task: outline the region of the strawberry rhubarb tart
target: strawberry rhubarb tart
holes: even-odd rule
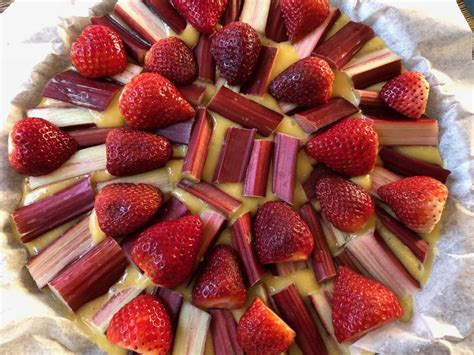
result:
[[[410,322],[412,299],[428,279],[448,191],[445,184],[450,172],[443,168],[438,149],[438,121],[425,115],[430,86],[421,73],[408,71],[369,26],[351,21],[325,0],[119,0],[111,14],[94,18],[70,47],[71,68],[51,78],[43,88],[41,102],[12,127],[9,139],[9,158],[12,168],[25,177],[23,198],[11,218],[16,235],[32,255],[26,266],[37,287],[50,294],[102,350],[109,353],[184,354],[345,354],[350,344],[372,330],[393,322]]]

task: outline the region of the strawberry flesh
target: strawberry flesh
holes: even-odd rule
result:
[[[355,232],[364,226],[374,212],[374,203],[370,195],[362,188],[358,185],[341,177],[328,175],[321,178],[316,184],[316,197],[320,202],[322,211],[327,219],[338,229],[345,232]]]
[[[256,31],[249,25],[245,23],[236,21],[227,25],[212,37],[210,52],[216,62],[222,76],[232,85],[241,85],[249,79],[256,65],[261,47],[260,39]]]
[[[300,40],[315,29],[321,24],[322,24],[329,14],[329,5],[328,0],[281,0],[280,3],[282,13],[289,38],[294,43]]]
[[[371,330],[398,319],[403,315],[403,310],[396,296],[390,289],[379,283],[356,273],[347,267],[341,267],[336,278],[332,303],[332,321],[336,337],[340,343],[354,340]]]
[[[313,249],[314,243],[312,235],[307,225],[296,212],[292,210],[290,206],[283,202],[267,202],[259,208],[254,226],[255,238],[254,242],[257,255],[262,264],[277,263],[288,261],[306,260]]]
[[[406,72],[392,79],[383,86],[380,92],[380,97],[388,106],[397,111],[410,118],[417,119],[421,117],[425,112],[427,104],[429,92],[429,84],[421,73],[417,72]]]
[[[152,46],[145,56],[145,68],[149,71],[159,73],[177,85],[187,85],[192,83],[197,77],[197,66],[194,54],[188,46],[180,39],[176,37],[170,37],[161,39]]]
[[[433,178],[425,176],[415,176],[406,178],[384,185],[378,188],[377,192],[382,200],[389,206],[405,226],[419,233],[427,233],[431,232],[440,219],[448,196],[448,190],[446,186],[437,180]]]
[[[106,333],[108,340],[113,343],[122,347],[139,353],[154,354],[160,354],[164,355],[168,353],[172,344],[173,336],[170,318],[162,302],[154,296],[144,294],[135,298],[130,302],[124,306],[113,316]]]
[[[242,316],[237,327],[237,340],[244,353],[251,355],[274,354],[279,354],[286,351],[294,341],[295,333],[283,320],[264,304],[260,298],[257,296],[251,305]]]
[[[180,14],[182,16],[195,28],[201,33],[209,35],[213,33],[220,17],[225,10],[227,5],[227,0],[171,0],[172,4]]]
[[[115,176],[126,176],[133,175],[163,167],[170,159],[172,154],[171,144],[168,139],[162,136],[151,134],[152,133],[138,131],[126,128],[114,129],[108,133],[106,140],[107,172]]]
[[[348,118],[339,122],[324,132],[311,138],[306,145],[306,152],[313,158],[325,164],[330,168],[342,174],[349,176],[356,176],[369,173],[375,166],[378,149],[378,138],[377,134],[370,124],[361,119],[355,118]]]
[[[152,185],[142,184],[119,183],[107,185],[97,194],[94,206],[100,228],[106,235],[114,238],[126,235],[136,231],[152,218],[158,210],[162,203],[162,195],[160,190]]]
[[[86,28],[72,45],[70,53],[71,59],[74,66],[84,77],[95,78],[111,76],[121,73],[126,69],[127,63],[127,58],[123,43],[119,35],[109,28],[104,26],[96,25],[91,25]]]
[[[43,119],[39,118],[24,118],[15,124],[10,133],[9,160],[12,167],[19,173],[24,175],[35,176],[46,175],[57,169],[71,157],[77,151],[77,143],[70,135],[54,125]]]
[[[133,246],[132,253],[132,258],[134,262],[154,283],[167,288],[172,288],[182,283],[191,276],[196,260],[198,250],[202,235],[202,223],[199,217],[195,216],[186,216],[175,220],[158,223],[148,228],[139,235]]]
[[[278,100],[284,102],[297,104],[298,106],[309,107],[327,103],[331,97],[332,93],[332,86],[334,79],[334,75],[328,63],[322,59],[315,57],[307,57],[293,64],[272,80],[269,86],[269,93]]]
[[[225,245],[218,245],[213,249],[204,269],[195,282],[192,293],[192,300],[194,305],[203,308],[215,308],[236,309],[242,307],[246,301],[246,290],[243,278],[239,259],[237,254],[232,247]]]
[[[134,77],[125,87],[119,99],[119,109],[129,127],[142,130],[153,130],[166,127],[170,125],[192,119],[195,115],[195,111],[178,90],[171,82],[163,76],[157,73],[144,73]]]

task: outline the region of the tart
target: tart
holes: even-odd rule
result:
[[[425,115],[430,86],[421,73],[405,70],[401,61],[368,26],[351,21],[325,0],[283,1],[141,1],[119,0],[112,14],[93,18],[71,47],[72,68],[51,78],[43,89],[43,100],[12,128],[9,139],[9,159],[14,170],[26,176],[22,201],[11,217],[14,230],[31,255],[26,267],[39,289],[50,291],[99,347],[107,352],[218,354],[347,353],[350,344],[372,330],[394,321],[410,322],[412,298],[428,279],[447,194],[446,182],[450,172],[443,168],[438,149],[438,121]]]

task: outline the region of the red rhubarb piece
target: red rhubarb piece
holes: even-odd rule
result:
[[[205,94],[206,90],[206,87],[193,84],[190,85],[182,86],[177,87],[179,91],[186,100],[193,105],[196,106],[203,104]]]
[[[390,183],[402,179],[400,176],[380,166],[377,166],[371,171],[370,176],[371,186],[369,192],[373,197],[380,198],[377,192],[379,187]]]
[[[162,206],[162,207],[158,213],[157,221],[168,221],[176,219],[191,214],[188,208],[180,200],[173,196]]]
[[[351,21],[338,31],[337,33],[314,50],[313,55],[321,58],[328,62],[332,67],[338,70],[342,69],[362,47],[365,44],[375,36],[373,30],[369,27],[363,24],[354,22]]]
[[[165,22],[176,34],[181,34],[187,26],[186,19],[182,18],[168,0],[145,0],[145,4]]]
[[[75,262],[70,265],[51,281],[48,284],[53,293],[73,312],[88,302],[106,293],[112,285],[116,283],[122,276],[127,266],[128,262],[126,257],[121,248],[113,238],[107,238]]]
[[[241,87],[241,92],[249,95],[263,96],[267,90],[267,88],[272,70],[276,60],[279,49],[275,47],[262,46],[254,71],[254,75]]]
[[[253,28],[258,32],[264,34],[269,14],[269,11],[271,0],[245,0],[243,6],[240,17],[240,21],[245,23],[249,25]]]
[[[320,319],[322,324],[329,335],[337,342],[334,332],[334,328],[332,324],[332,311],[331,307],[333,295],[332,291],[325,288],[322,288],[308,295],[310,303]]]
[[[228,0],[226,9],[223,14],[221,18],[221,22],[224,26],[232,22],[237,21],[240,15],[242,8],[243,2],[245,1],[241,0]]]
[[[195,28],[200,32],[209,35],[213,33],[219,19],[226,8],[227,4],[227,0],[171,0],[171,2],[177,11]]]
[[[272,190],[274,194],[284,201],[291,204],[293,203],[297,157],[299,146],[299,139],[285,134],[277,133],[275,139],[275,146],[273,168],[273,183]]]
[[[103,128],[99,129],[93,128],[89,128],[87,129],[80,129],[76,130],[68,131],[68,134],[76,141],[78,148],[84,148],[98,145],[106,143],[106,138],[108,134],[112,129],[108,128]]]
[[[204,35],[200,35],[199,41],[194,50],[194,53],[197,61],[198,73],[198,79],[212,83],[215,83],[216,64],[214,59],[210,52],[211,48],[211,42],[210,37]]]
[[[266,25],[265,32],[266,37],[278,43],[283,42],[288,40],[288,37],[281,9],[281,0],[271,0],[267,23]]]
[[[268,136],[277,128],[283,118],[283,115],[253,101],[248,99],[244,96],[234,92],[223,85],[211,100],[207,108],[247,128],[256,128],[261,135]]]
[[[175,333],[178,322],[180,312],[183,302],[183,296],[179,293],[169,289],[155,285],[155,289],[153,291],[153,295],[157,297],[162,302],[166,309],[171,321],[173,331]]]
[[[214,174],[213,181],[219,183],[235,183],[243,181],[252,150],[254,138],[257,129],[245,129],[233,127],[227,128],[227,130],[224,142],[221,150],[220,155]]]
[[[194,124],[194,120],[189,120],[187,121],[171,125],[165,128],[160,129],[155,132],[159,135],[168,138],[172,142],[178,144],[183,144],[188,145],[190,141],[191,137],[191,133],[193,129]]]
[[[286,276],[301,270],[307,269],[308,267],[307,262],[305,261],[291,261],[287,262],[284,262],[275,264],[275,269],[277,277],[278,276]]]
[[[254,140],[253,148],[247,170],[244,187],[243,196],[259,197],[263,197],[266,195],[268,176],[272,154],[274,143],[268,140]]]
[[[244,355],[237,341],[237,324],[231,311],[224,309],[212,309],[208,311],[211,315],[211,329],[215,355],[227,355],[230,353],[236,355]]]
[[[367,270],[362,263],[359,262],[355,256],[351,254],[347,247],[346,249],[341,250],[335,257],[338,266],[344,266],[349,268],[355,272],[370,278],[371,274]]]
[[[203,231],[201,241],[197,255],[197,261],[200,262],[217,240],[220,234],[225,227],[226,218],[219,213],[212,211],[205,211],[200,215],[203,225]]]

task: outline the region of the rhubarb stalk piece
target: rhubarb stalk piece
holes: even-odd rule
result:
[[[224,142],[222,146],[219,159],[215,169],[213,181],[219,183],[237,183],[243,181],[252,150],[254,138],[256,133],[256,129],[246,129],[233,127],[227,128],[227,130]]]
[[[273,150],[274,142],[267,140],[254,140],[253,148],[247,170],[244,187],[243,196],[258,197],[264,197],[266,194],[269,170]]]
[[[292,204],[293,200],[295,179],[297,158],[299,143],[299,139],[285,134],[277,133],[275,139],[275,145],[273,169],[273,185],[272,190],[274,194],[287,203]]]
[[[254,28],[257,31],[261,33],[265,33],[266,26],[268,17],[271,0],[245,0],[240,17],[240,21],[248,24]]]
[[[28,242],[53,229],[84,214],[93,208],[95,198],[95,194],[89,178],[85,178],[79,182],[63,190],[29,205],[18,209],[12,214],[12,218],[21,240],[24,243]]]
[[[68,70],[55,76],[47,82],[43,89],[42,96],[73,104],[73,105],[87,108],[103,112],[113,97],[122,87],[120,84],[109,81],[86,78],[74,70]]]
[[[371,232],[360,236],[350,241],[346,247],[350,253],[369,273],[374,279],[388,287],[399,297],[404,297],[414,294],[420,287],[419,283],[411,277],[411,276],[400,262],[392,253],[381,238],[375,233]]]
[[[193,129],[194,120],[190,120],[174,124],[162,129],[157,130],[156,133],[169,139],[171,142],[179,144],[189,144],[191,137],[191,133]]]
[[[211,317],[207,312],[203,311],[187,302],[184,302],[181,309],[172,352],[173,355],[184,355],[203,354],[204,352],[206,339],[210,324]]]
[[[87,127],[96,125],[97,118],[102,113],[81,107],[37,107],[27,111],[27,117],[41,118],[46,120],[56,126],[61,128],[76,127]]]
[[[285,23],[283,18],[280,4],[280,0],[271,0],[265,33],[266,37],[278,43],[283,42],[288,40]]]
[[[204,181],[197,183],[193,183],[191,180],[183,179],[178,183],[177,187],[182,189],[207,203],[214,207],[223,213],[227,216],[231,214],[240,207],[241,201],[237,200],[223,191],[212,185]]]
[[[325,20],[319,26],[296,43],[293,44],[294,47],[298,55],[301,59],[308,57],[322,42],[327,34],[341,14],[340,9],[333,7],[329,7],[329,13]]]
[[[359,58],[354,59],[344,66],[342,70],[352,79],[355,89],[363,89],[380,82],[389,80],[401,73],[402,66],[401,59],[388,48],[384,48],[375,52],[371,52]]]
[[[216,67],[216,63],[213,57],[210,52],[211,42],[210,37],[201,34],[199,40],[199,41],[194,50],[198,68],[198,79],[208,82],[213,83],[215,82]]]
[[[351,21],[325,42],[315,49],[315,51],[311,55],[320,57],[326,61],[334,68],[338,70],[342,69],[362,47],[365,44],[375,36],[373,30],[369,27],[363,24],[354,22]]]
[[[392,233],[404,244],[410,249],[413,253],[422,263],[425,261],[429,251],[429,247],[428,243],[424,240],[417,234],[408,228],[399,221],[387,213],[382,207],[376,206],[375,212],[380,222]]]
[[[296,333],[296,342],[304,354],[327,354],[328,352],[321,336],[319,333],[315,322],[298,292],[295,285],[291,283],[291,285],[271,296],[274,301],[282,318]]]
[[[197,119],[191,135],[186,156],[184,160],[182,171],[185,176],[196,181],[200,181],[201,179],[207,157],[209,144],[212,136],[213,128],[213,120],[206,108],[199,108],[197,114]]]
[[[212,309],[208,311],[211,315],[211,329],[214,347],[214,351],[215,355],[226,355],[230,354],[235,355],[244,355],[237,341],[237,325],[235,320],[231,311],[226,309]]]
[[[93,240],[89,228],[89,217],[87,216],[81,220],[78,224],[69,229],[61,236],[49,245],[36,256],[28,261],[27,268],[39,289],[43,288],[50,281],[62,270],[69,264],[83,255],[93,247]]]
[[[74,312],[86,303],[106,293],[112,285],[116,283],[123,274],[128,264],[127,258],[121,248],[113,238],[108,238],[96,246],[81,258],[69,266],[56,277],[48,283],[51,290],[70,310]]]
[[[302,260],[298,261],[295,261],[283,262],[275,264],[275,268],[277,276],[286,276],[301,270],[307,269],[308,266],[306,261]]]
[[[204,99],[206,90],[206,87],[198,85],[193,84],[189,84],[191,85],[179,86],[178,89],[186,100],[193,105],[198,106],[202,104],[203,104]]]
[[[147,41],[152,44],[158,41],[159,39],[167,37],[166,31],[162,22],[147,6],[143,1],[129,0],[119,0],[116,4],[114,10],[117,15],[129,26],[145,39]]]
[[[106,138],[108,134],[112,129],[110,128],[103,128],[99,129],[91,128],[93,129],[83,129],[68,131],[68,134],[75,139],[79,148],[85,148],[98,145],[105,144]]]
[[[371,186],[369,191],[372,196],[379,198],[377,191],[378,191],[378,188],[389,183],[400,180],[401,177],[388,170],[384,168],[379,166],[375,166],[375,167],[370,173],[371,182]]]
[[[208,108],[213,111],[247,128],[256,128],[261,135],[268,136],[277,128],[283,118],[283,115],[249,99],[225,87],[221,87],[209,103]]]
[[[390,170],[398,174],[409,177],[412,176],[429,176],[434,178],[445,184],[451,172],[450,171],[434,165],[406,156],[384,146],[379,153],[385,167]]]
[[[118,83],[125,85],[131,81],[134,77],[138,75],[143,71],[143,67],[140,66],[132,63],[128,63],[126,69],[121,73],[115,75],[110,78]]]
[[[395,145],[421,145],[438,146],[438,120],[425,117],[417,120],[389,119],[381,119],[371,116],[366,116],[367,121],[372,124],[374,129],[378,135],[379,144],[388,146]]]
[[[307,224],[315,240],[312,256],[312,263],[316,278],[318,282],[323,282],[336,276],[336,268],[333,261],[332,256],[330,251],[318,216],[310,202],[308,202],[301,206],[299,211],[301,217]]]
[[[223,14],[221,20],[222,25],[226,25],[230,23],[238,20],[241,12],[243,1],[244,0],[228,0],[226,9]]]
[[[173,196],[163,205],[158,214],[157,222],[169,221],[191,214],[188,208],[180,200]]]
[[[258,282],[262,277],[264,271],[256,256],[253,244],[251,218],[251,214],[248,212],[236,219],[236,220],[232,226],[232,244],[239,254],[243,264],[247,277],[248,281],[251,287]]]
[[[338,266],[345,266],[360,274],[369,278],[373,277],[371,275],[365,267],[351,254],[347,248],[342,250],[335,257]]]
[[[241,89],[241,93],[258,96],[263,96],[267,90],[268,85],[270,76],[272,72],[277,56],[279,49],[275,47],[262,46],[260,52],[254,71],[254,75],[243,85]]]
[[[156,14],[177,34],[179,34],[183,32],[187,25],[186,20],[179,15],[179,14],[171,4],[169,0],[144,0],[145,4]]]
[[[155,286],[153,291],[153,295],[157,297],[161,300],[165,307],[171,320],[173,332],[175,332],[178,323],[180,312],[183,302],[183,296],[179,293],[169,289],[159,286]]]
[[[359,111],[353,104],[343,98],[338,97],[331,99],[328,103],[300,112],[295,114],[294,117],[301,128],[308,134],[312,134],[325,127],[336,122],[341,119],[356,113]]]
[[[126,50],[129,55],[140,63],[144,63],[144,58],[147,52],[152,45],[135,32],[133,31],[112,15],[107,15],[102,17],[92,17],[91,20],[92,24],[105,26],[110,28],[116,32],[122,40],[124,44]]]
[[[332,310],[331,306],[332,302],[333,294],[331,291],[322,288],[308,295],[311,304],[319,317],[320,320],[328,334],[337,342],[337,338],[335,336],[334,329],[332,321]]]
[[[160,189],[163,193],[171,192],[172,188],[168,172],[166,168],[161,168],[140,174],[118,178],[99,183],[96,186],[96,190],[99,191],[109,184],[123,183],[127,183],[140,184],[138,183],[148,184],[152,185]]]
[[[225,225],[226,218],[219,213],[212,211],[204,211],[200,216],[203,226],[202,231],[202,235],[200,245],[197,254],[196,260],[200,262],[206,254],[208,250],[212,247],[217,240]]]

